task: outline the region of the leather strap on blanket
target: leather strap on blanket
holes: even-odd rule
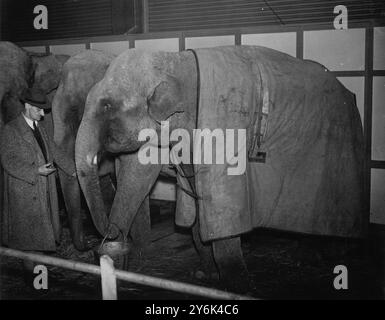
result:
[[[200,198],[197,194],[195,187],[189,180],[185,173],[182,165],[174,165],[177,172],[177,182],[176,184],[178,188],[179,188],[184,192],[193,198],[197,200],[201,199]],[[190,49],[186,51],[191,51],[193,53],[195,60],[196,64],[197,80],[197,90],[196,111],[196,129],[198,126],[199,104],[200,96],[200,73],[199,62],[195,51],[191,49]],[[172,158],[175,154],[169,154]]]
[[[199,61],[196,53],[193,49],[189,49],[186,51],[189,51],[193,53],[195,60],[196,64],[197,80],[197,92],[196,111],[196,128],[198,128],[198,120],[199,110],[200,92],[200,85],[201,87],[200,78],[200,70]]]
[[[262,67],[259,63],[258,68],[260,79],[260,92],[259,96],[260,98],[257,104],[257,108],[258,108],[253,132],[251,145],[248,154],[248,158],[250,162],[260,162],[265,163],[266,159],[266,153],[262,147],[263,140],[267,130],[267,121],[269,110],[269,104],[270,102],[268,88],[264,74],[261,70]]]

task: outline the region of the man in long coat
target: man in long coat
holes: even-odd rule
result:
[[[75,177],[75,169],[67,155],[58,148],[47,134],[43,127],[38,124],[44,115],[44,109],[48,108],[45,95],[39,92],[28,90],[22,99],[26,109],[15,119],[7,124],[1,134],[0,149],[1,163],[5,172],[4,202],[1,233],[3,244],[11,248],[22,250],[43,251],[55,251],[60,237],[60,226],[55,174],[56,169],[53,162],[65,172]]]

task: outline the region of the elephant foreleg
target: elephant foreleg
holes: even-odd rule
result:
[[[149,245],[150,241],[151,228],[150,211],[149,196],[147,196],[142,203],[134,219],[130,230],[130,234],[134,245],[136,249],[139,253],[145,248]]]
[[[138,242],[148,241],[146,235],[149,231],[150,225],[148,195],[159,174],[161,167],[160,165],[141,165],[136,154],[121,155],[119,169],[117,172],[117,190],[112,207],[110,217],[110,222],[121,230],[124,235],[127,235],[130,230],[132,232],[131,236]],[[133,223],[137,225],[132,227]]]
[[[240,237],[227,238],[229,239],[216,240],[212,242],[214,258],[219,271],[221,280],[227,289],[236,292],[247,292],[250,288],[251,285],[245,261],[243,257]]]

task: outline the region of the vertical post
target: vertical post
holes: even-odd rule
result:
[[[104,255],[100,257],[101,278],[102,290],[102,294],[103,300],[117,300],[117,288],[116,283],[115,268],[114,268],[112,259],[108,256]]]
[[[184,32],[181,32],[179,36],[179,51],[184,51],[185,49],[185,37]]]
[[[296,33],[296,57],[300,59],[303,59],[304,51],[304,34],[303,30],[298,30]]]
[[[373,83],[373,50],[374,52],[373,43],[374,38],[373,31],[373,26],[367,26],[365,34],[365,73],[364,96],[364,131],[365,159],[365,170],[364,193],[365,211],[368,215],[370,220],[370,210],[371,176],[371,164],[372,142],[372,105]]]
[[[0,42],[2,39],[2,14],[3,16],[2,7],[2,0],[0,0]]]
[[[241,37],[241,33],[238,29],[235,33],[235,45],[239,45],[243,44],[240,42],[242,42]]]
[[[143,0],[143,31],[144,33],[148,33],[149,31],[149,9],[148,0]]]
[[[129,44],[129,48],[132,49],[130,48],[135,48],[135,38],[131,37],[130,36],[128,40]]]

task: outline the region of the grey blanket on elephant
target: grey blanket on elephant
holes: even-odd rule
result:
[[[245,129],[247,133],[246,154],[250,156],[262,151],[266,153],[265,162],[254,162],[247,160],[245,173],[241,175],[227,175],[228,164],[195,164],[196,191],[200,199],[198,203],[201,235],[204,241],[228,237],[247,232],[256,227],[263,227],[312,234],[351,237],[360,237],[365,234],[369,220],[363,208],[363,139],[362,126],[354,96],[329,72],[317,63],[300,60],[271,49],[260,47],[239,46],[196,50],[200,71],[200,88],[198,128]],[[178,216],[177,223],[191,222],[191,216]],[[256,146],[255,141],[258,134],[262,134],[261,144]],[[191,200],[185,204],[191,209]],[[184,205],[178,205],[180,213]]]

